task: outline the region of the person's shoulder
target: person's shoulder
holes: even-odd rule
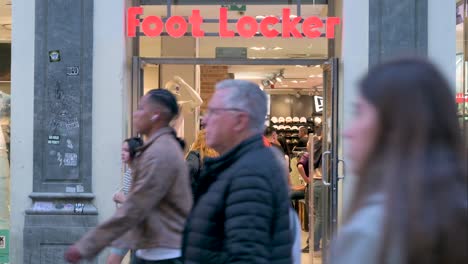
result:
[[[366,202],[364,206],[355,213],[348,222],[343,225],[339,231],[337,236],[332,243],[332,264],[351,263],[357,262],[359,260],[360,263],[377,263],[377,252],[379,251],[382,239],[382,233],[384,222],[384,202]]]
[[[380,231],[382,227],[384,218],[385,207],[383,197],[383,195],[379,194],[373,194],[365,201],[363,206],[353,215],[347,224],[346,223],[342,228],[343,233],[362,235],[370,239],[374,238],[375,239],[380,236]],[[372,219],[372,221],[368,220]]]
[[[191,157],[192,158],[199,158],[200,156],[200,152],[197,150],[190,150],[187,155],[187,158]]]

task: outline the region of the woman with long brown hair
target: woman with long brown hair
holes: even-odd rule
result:
[[[467,252],[468,247],[467,180],[466,158],[456,113],[455,98],[448,83],[434,66],[424,60],[418,59],[400,59],[378,66],[370,71],[360,83],[360,93],[355,107],[356,117],[351,127],[344,134],[349,142],[348,147],[352,170],[358,176],[353,201],[338,236],[332,244],[331,263],[468,263]]]
[[[189,174],[191,178],[191,182],[192,192],[195,193],[198,183],[201,171],[203,166],[203,162],[205,157],[217,157],[219,154],[213,149],[207,146],[205,138],[206,133],[204,129],[199,131],[197,135],[195,140],[186,156],[186,160],[189,168]]]

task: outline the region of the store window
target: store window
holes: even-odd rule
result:
[[[11,77],[10,71],[11,51],[11,43],[0,43],[0,263],[8,263],[7,258],[7,252],[5,252],[6,245],[8,238],[10,207],[10,126],[10,103],[11,87],[10,83]]]
[[[457,112],[464,137],[466,142],[468,142],[468,46],[467,42],[468,30],[467,24],[468,20],[466,19],[468,10],[467,9],[468,0],[457,0],[456,11],[456,39],[457,37],[456,46],[456,92]]]

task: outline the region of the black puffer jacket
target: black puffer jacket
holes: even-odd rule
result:
[[[291,254],[292,236],[290,232],[288,211],[290,206],[284,166],[274,155],[273,150],[264,146],[262,137],[258,135],[248,139],[227,153],[215,159],[205,159],[205,166],[195,195],[196,203],[188,219],[184,233],[183,252],[184,261],[188,264],[201,263],[205,264],[238,263],[263,263],[288,264],[292,262]]]

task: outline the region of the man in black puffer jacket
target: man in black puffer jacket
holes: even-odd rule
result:
[[[259,264],[265,263],[286,264],[292,263],[291,250],[293,239],[290,231],[288,214],[290,204],[286,177],[287,171],[281,160],[276,157],[273,149],[265,146],[262,137],[267,109],[266,94],[254,83],[237,80],[227,80],[217,84],[216,89],[204,118],[207,144],[220,153],[221,157],[205,160],[205,167],[194,195],[196,202],[186,224],[183,243],[183,257],[186,264],[254,263]]]

